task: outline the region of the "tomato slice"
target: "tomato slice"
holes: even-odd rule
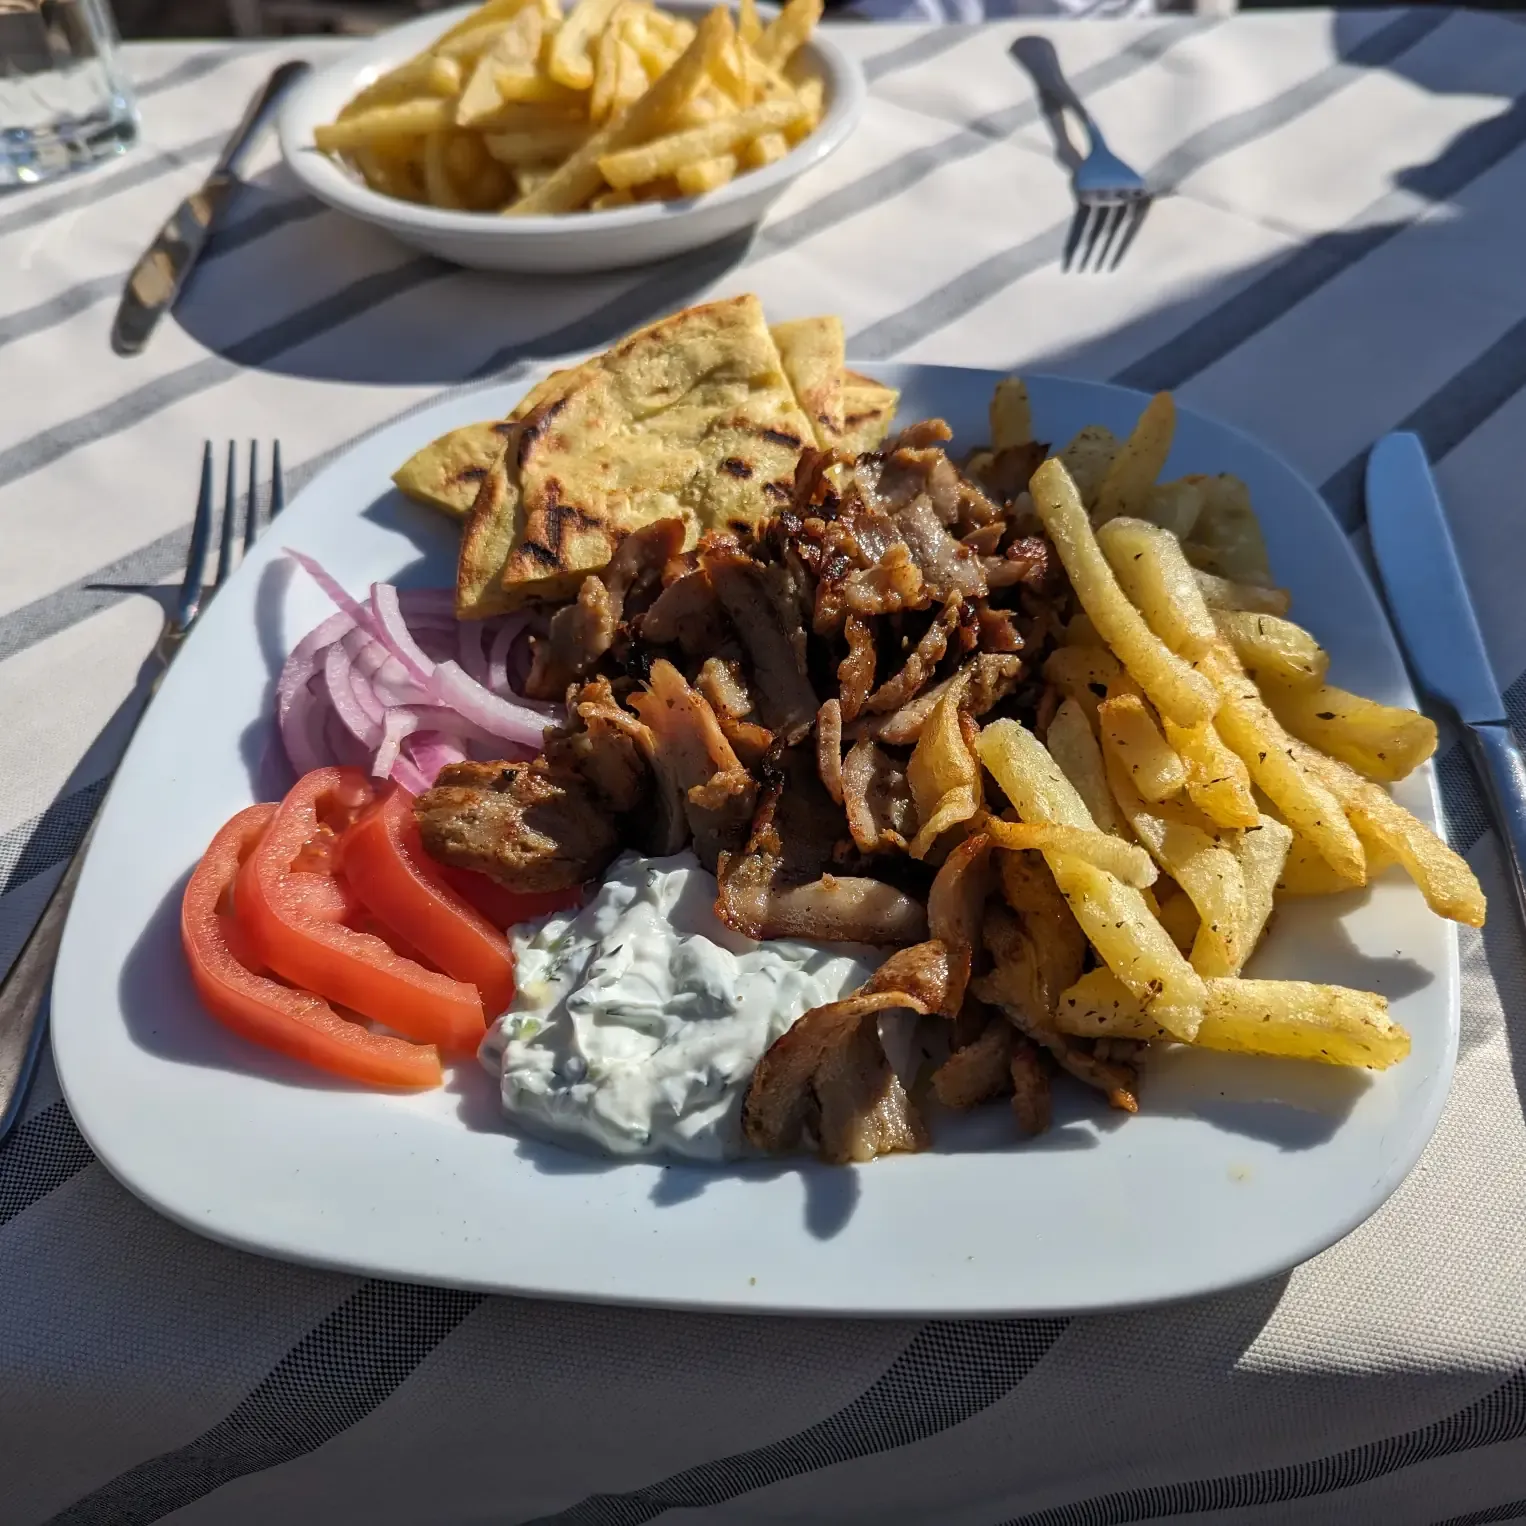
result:
[[[262,839],[240,868],[236,895],[238,917],[260,959],[284,979],[382,1023],[404,1035],[452,1050],[474,1050],[486,1030],[481,997],[474,987],[429,970],[398,953],[381,937],[349,927],[334,917],[332,836],[340,836],[375,797],[365,776],[351,767],[313,770],[298,781],[274,814]]]
[[[255,960],[230,905],[241,862],[255,849],[278,808],[268,803],[243,810],[218,832],[192,875],[182,900],[181,935],[193,980],[203,1004],[214,1017],[240,1036],[338,1075],[372,1085],[421,1089],[442,1084],[441,1064],[436,1049],[377,1034],[341,1016],[320,997],[282,985],[249,967]]]
[[[581,888],[528,893],[516,892],[478,872],[428,860],[448,885],[471,905],[496,928],[507,929],[521,923],[540,919],[555,912],[580,906],[583,898]]]
[[[425,852],[413,814],[413,796],[400,787],[393,787],[344,832],[339,859],[349,887],[389,931],[407,940],[445,973],[478,987],[486,1011],[495,1014],[506,1010],[514,994],[514,962],[506,937],[453,890]]]

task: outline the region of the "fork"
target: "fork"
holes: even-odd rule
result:
[[[0,1142],[17,1120],[43,1047],[46,1001],[69,907],[101,811],[98,806],[68,867],[0,987]],[[204,446],[198,499],[182,583],[148,661],[155,670],[147,695],[150,702],[168,667],[213,594],[222,587],[260,533],[258,444],[250,441],[242,538],[239,534],[239,498],[236,446],[229,441],[216,573],[210,586],[205,578],[215,518],[214,454],[210,440]],[[273,519],[285,505],[280,443],[273,441],[269,517]],[[122,743],[123,751],[147,709],[147,702]]]
[[[1061,263],[1063,271],[1099,271],[1117,269],[1139,231],[1154,199],[1144,179],[1109,148],[1101,131],[1062,72],[1054,48],[1047,38],[1029,36],[1017,39],[1010,50],[1033,78],[1071,167],[1076,208],[1065,242]],[[1073,113],[1085,130],[1089,150],[1083,159],[1074,153],[1059,117],[1061,109]]]

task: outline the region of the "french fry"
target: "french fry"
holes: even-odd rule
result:
[[[466,205],[452,182],[447,163],[447,157],[450,140],[445,132],[435,132],[424,139],[423,165],[425,192],[431,205],[448,210],[461,210]]]
[[[697,29],[694,40],[670,69],[624,112],[609,122],[569,157],[545,183],[510,206],[509,215],[545,214],[572,210],[587,203],[606,184],[598,166],[601,159],[659,133],[674,112],[698,90],[706,78],[713,60],[733,32],[727,12],[717,9],[708,13]]]
[[[700,127],[691,128],[630,149],[605,155],[598,160],[598,169],[610,186],[618,188],[642,184],[669,174],[677,174],[682,168],[727,155],[758,134],[786,126],[798,113],[798,103],[767,100],[751,108]]]
[[[1067,698],[1060,705],[1050,722],[1046,738],[1047,749],[1082,799],[1093,822],[1100,831],[1116,837],[1124,837],[1125,831],[1107,782],[1103,757],[1085,709],[1077,700]]]
[[[1120,516],[1144,517],[1151,492],[1170,452],[1175,426],[1175,402],[1169,392],[1159,392],[1147,403],[1130,435],[1117,452],[1099,489],[1096,516],[1100,524]]]
[[[1277,894],[1299,898],[1341,894],[1359,888],[1335,871],[1308,839],[1295,832],[1276,887]],[[1369,880],[1398,860],[1378,845],[1370,842],[1363,844],[1367,851],[1367,872]]]
[[[1224,743],[1212,721],[1185,728],[1163,718],[1162,725],[1166,739],[1187,768],[1186,792],[1192,804],[1219,827],[1242,828],[1255,826],[1262,818],[1253,798],[1249,774],[1242,760]]]
[[[421,96],[454,97],[462,87],[462,72],[458,63],[449,58],[426,54],[417,57],[378,78],[352,98],[340,112],[340,119],[357,115],[379,106],[390,105]]]
[[[1089,425],[1082,428],[1060,452],[1058,457],[1073,481],[1084,505],[1089,512],[1095,505],[1104,480],[1120,448],[1120,443],[1104,425]]]
[[[1210,652],[1201,664],[1218,686],[1222,703],[1214,722],[1222,739],[1243,760],[1254,784],[1268,796],[1287,823],[1314,843],[1333,868],[1355,886],[1366,882],[1366,862],[1362,844],[1335,795],[1295,752],[1295,744],[1263,701],[1254,684],[1245,675],[1226,646]]]
[[[420,137],[447,129],[453,124],[453,102],[439,97],[422,97],[392,105],[380,107],[331,124],[321,124],[314,129],[314,142],[324,153],[341,153],[376,142],[403,137]]]
[[[1078,921],[1101,957],[1159,1023],[1186,1039],[1196,1032],[1204,999],[1202,981],[1152,915],[1140,891],[1119,881],[1116,877],[1072,855],[1047,850],[1045,860]],[[1023,820],[1096,830],[1082,799],[1039,740],[1015,721],[997,720],[981,730],[977,745],[978,755]]]
[[[1016,376],[1004,378],[997,383],[989,408],[989,421],[992,451],[999,451],[1027,444],[1033,439],[1030,403],[1026,387]]]
[[[1104,705],[1102,742],[1109,784],[1121,814],[1162,869],[1186,892],[1199,914],[1200,924],[1190,956],[1193,968],[1203,975],[1226,975],[1236,973],[1248,955],[1244,940],[1246,917],[1244,876],[1234,852],[1208,831],[1169,806],[1152,806],[1141,797],[1123,767],[1107,709]]]
[[[437,52],[457,38],[482,28],[492,23],[505,21],[527,6],[536,4],[536,0],[489,0],[484,4],[457,23],[436,40],[434,48]]]
[[[614,104],[623,40],[621,27],[613,20],[598,40],[594,50],[594,76],[590,91],[588,106],[589,121],[598,126],[609,117]]]
[[[1203,478],[1191,476],[1153,485],[1150,490],[1142,517],[1184,540],[1190,535],[1201,513],[1205,498]]]
[[[1364,842],[1372,842],[1396,858],[1420,889],[1429,907],[1438,915],[1476,928],[1484,925],[1487,904],[1477,880],[1467,863],[1433,832],[1391,798],[1383,788],[1367,780],[1346,765],[1301,743],[1294,743],[1298,758],[1338,798]]]
[[[743,162],[749,168],[759,168],[783,158],[789,153],[791,145],[782,133],[772,132],[762,134],[743,147],[742,155]]]
[[[589,50],[605,28],[620,0],[577,0],[554,34],[546,61],[547,73],[556,81],[574,90],[590,90],[594,82],[595,66]]]
[[[755,0],[740,0],[737,27],[740,41],[749,48],[754,48],[762,35],[763,29],[756,5]]]
[[[1167,742],[1142,699],[1135,695],[1120,693],[1107,699],[1099,708],[1098,717],[1105,748],[1110,748],[1134,786],[1146,801],[1159,802],[1179,793],[1187,783],[1187,770],[1182,760]]]
[[[1036,509],[1066,569],[1078,599],[1109,646],[1159,711],[1184,726],[1212,718],[1217,702],[1212,685],[1166,646],[1124,595],[1095,538],[1080,495],[1061,462],[1052,459],[1042,464],[1029,483]]]
[[[516,72],[533,71],[540,52],[544,23],[539,10],[528,7],[518,12],[502,29],[498,36],[475,63],[470,77],[457,102],[456,121],[460,127],[474,126],[491,117],[503,102],[499,83],[500,71],[507,70]]]
[[[1254,584],[1271,584],[1270,567],[1262,531],[1253,509],[1246,484],[1237,477],[1225,475],[1205,479],[1205,499],[1202,510],[1192,532],[1192,540],[1204,553],[1203,567],[1210,571],[1239,582]]]
[[[1328,667],[1329,657],[1310,634],[1292,622],[1274,615],[1244,610],[1217,609],[1211,612],[1219,633],[1231,646],[1250,677],[1259,684],[1265,678],[1293,687],[1312,687],[1322,683]]]
[[[480,174],[489,157],[479,135],[471,132],[449,133],[445,153],[445,166],[452,180],[459,186],[471,185]]]
[[[593,198],[590,204],[590,210],[609,210],[635,204],[635,197],[629,189],[609,190]]]
[[[1159,871],[1144,849],[1101,831],[1047,823],[1017,823],[991,817],[986,818],[981,828],[998,848],[1009,851],[1052,851],[1077,857],[1113,875],[1125,884],[1141,890],[1155,883]]]
[[[1243,877],[1245,918],[1242,928],[1241,968],[1259,943],[1274,906],[1275,893],[1285,866],[1294,835],[1291,828],[1271,817],[1262,815],[1257,824],[1240,833],[1234,850],[1239,860]]]
[[[1350,766],[1369,779],[1389,784],[1405,777],[1435,753],[1438,735],[1435,723],[1416,711],[1384,705],[1333,686],[1295,687],[1269,682],[1262,684],[1262,695],[1279,721],[1294,737]]]
[[[1062,646],[1051,652],[1045,663],[1043,675],[1065,698],[1078,704],[1093,725],[1100,705],[1125,676],[1122,665],[1104,646]]]
[[[975,816],[981,805],[980,765],[971,752],[961,724],[957,700],[951,696],[941,701],[923,728],[905,772],[920,826],[907,851],[917,860],[925,857],[946,830]]]
[[[1197,589],[1193,573],[1174,534],[1144,520],[1119,515],[1097,529],[1097,540],[1122,589],[1169,648],[1189,662],[1196,660],[1218,637],[1216,625]]]
[[[823,11],[823,0],[789,0],[779,14],[763,31],[756,44],[755,51],[762,61],[777,68],[782,68],[805,41],[821,18]]]
[[[1167,876],[1157,881],[1154,891],[1157,901],[1156,916],[1180,951],[1189,956],[1201,926],[1201,919],[1189,896]]]
[[[490,155],[499,163],[510,167],[551,164],[576,149],[588,137],[588,129],[583,126],[570,125],[519,131],[489,133],[484,136],[484,143]]]
[[[1194,578],[1210,610],[1248,611],[1279,616],[1287,615],[1291,600],[1286,590],[1233,582],[1209,572],[1197,569]],[[1190,542],[1183,542],[1183,552],[1191,563],[1193,549]]]
[[[785,130],[786,137],[793,144],[802,140],[819,125],[824,107],[824,86],[821,79],[813,77],[803,80],[792,92],[800,108],[800,113]]]
[[[495,83],[501,99],[510,105],[535,105],[581,111],[585,106],[586,96],[559,83],[539,71],[538,67],[498,65],[495,71]],[[477,125],[492,126],[490,120]]]
[[[1410,1035],[1389,1017],[1386,999],[1374,993],[1305,982],[1216,978],[1207,980],[1205,1013],[1192,1043],[1194,1047],[1224,1052],[1286,1057],[1360,1068],[1386,1069],[1410,1053]],[[1171,1042],[1171,1036],[1145,1012],[1132,994],[1108,970],[1092,970],[1062,994],[1052,1021],[1061,1031],[1088,1038],[1122,1038],[1146,1042]]]

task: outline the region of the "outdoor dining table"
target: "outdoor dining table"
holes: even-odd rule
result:
[[[12,958],[78,842],[146,691],[147,659],[184,560],[203,440],[281,439],[293,492],[357,438],[456,389],[512,378],[545,358],[599,348],[631,327],[706,295],[756,291],[772,317],[841,313],[851,362],[912,360],[1074,375],[1159,390],[1262,438],[1313,483],[1363,550],[1362,461],[1378,434],[1413,428],[1432,456],[1493,660],[1515,717],[1526,708],[1526,29],[1508,17],[1429,8],[932,28],[842,24],[837,35],[866,64],[871,104],[847,147],[790,191],[754,236],[638,271],[563,279],[474,275],[417,255],[303,197],[270,144],[176,311],[138,358],[114,357],[107,336],[123,277],[171,207],[202,178],[252,90],[281,57],[336,57],[338,40],[127,46],[144,125],[137,148],[95,172],[0,197],[0,959]],[[1461,929],[1462,1048],[1444,1117],[1417,1168],[1372,1219],[1303,1267],[1196,1303],[1100,1316],[916,1321],[745,1317],[546,1302],[395,1283],[283,1264],[213,1243],[157,1217],[97,1163],[46,1064],[0,1157],[0,1521],[7,1526],[267,1526],[677,1522],[901,1526],[1084,1526],[1141,1521],[1436,1526],[1526,1519],[1526,946],[1475,780],[1445,731],[1436,769],[1449,831],[1494,902],[1483,933]],[[1016,36],[1043,30],[1111,141],[1161,192],[1126,262],[1108,276],[1061,273],[1071,191],[1031,83],[1007,51]],[[1022,1215],[1022,1202],[981,1202],[971,1212]]]

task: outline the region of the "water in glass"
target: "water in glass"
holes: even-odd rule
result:
[[[0,187],[40,181],[123,151],[135,141],[137,129],[136,107],[119,65],[115,27],[104,0],[0,0]]]

